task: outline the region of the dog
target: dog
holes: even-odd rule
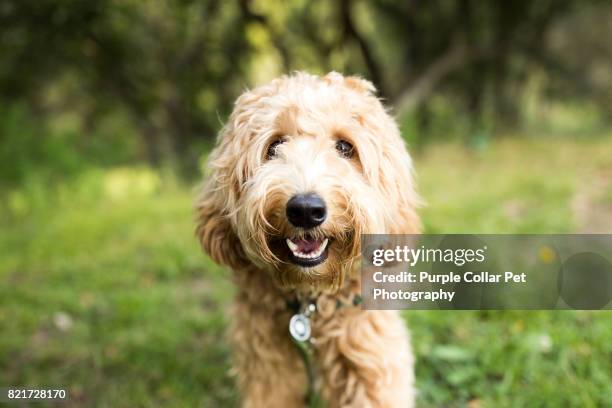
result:
[[[197,235],[204,250],[216,263],[230,267],[237,288],[228,337],[233,348],[233,369],[244,407],[299,407],[305,405],[305,396],[310,386],[331,407],[412,407],[415,397],[412,353],[408,333],[398,312],[362,310],[358,303],[360,288],[359,274],[361,237],[365,233],[416,234],[422,229],[416,211],[419,201],[415,189],[411,160],[396,124],[375,94],[375,86],[366,80],[333,72],[322,77],[298,72],[243,93],[237,100],[230,118],[221,131],[208,161],[209,175],[197,200]],[[295,328],[311,330],[307,343],[310,359],[306,359],[289,332]],[[289,327],[292,315],[306,318],[305,325]],[[309,376],[308,363],[312,366],[315,375]]]

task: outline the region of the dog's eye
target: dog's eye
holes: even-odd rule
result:
[[[354,149],[353,145],[345,140],[338,140],[336,143],[336,149],[339,153],[341,155],[346,158],[350,158],[352,157],[354,153]]]
[[[275,157],[277,154],[277,149],[279,145],[285,142],[283,139],[280,138],[275,140],[268,146],[266,157],[267,159],[271,159]]]

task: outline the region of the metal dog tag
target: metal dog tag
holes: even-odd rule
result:
[[[309,318],[305,314],[300,313],[292,316],[289,323],[289,331],[293,339],[299,342],[304,342],[310,339],[311,335],[311,327]]]

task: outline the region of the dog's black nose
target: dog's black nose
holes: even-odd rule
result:
[[[288,202],[286,206],[286,215],[291,224],[297,227],[308,229],[313,228],[323,223],[326,217],[326,207],[324,202],[321,197],[314,193],[310,193],[306,194],[299,194],[292,197]]]

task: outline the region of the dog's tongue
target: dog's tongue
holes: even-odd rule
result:
[[[298,251],[302,253],[306,253],[307,254],[314,251],[318,249],[321,243],[321,241],[316,239],[292,239],[292,242],[296,244],[298,247]]]

